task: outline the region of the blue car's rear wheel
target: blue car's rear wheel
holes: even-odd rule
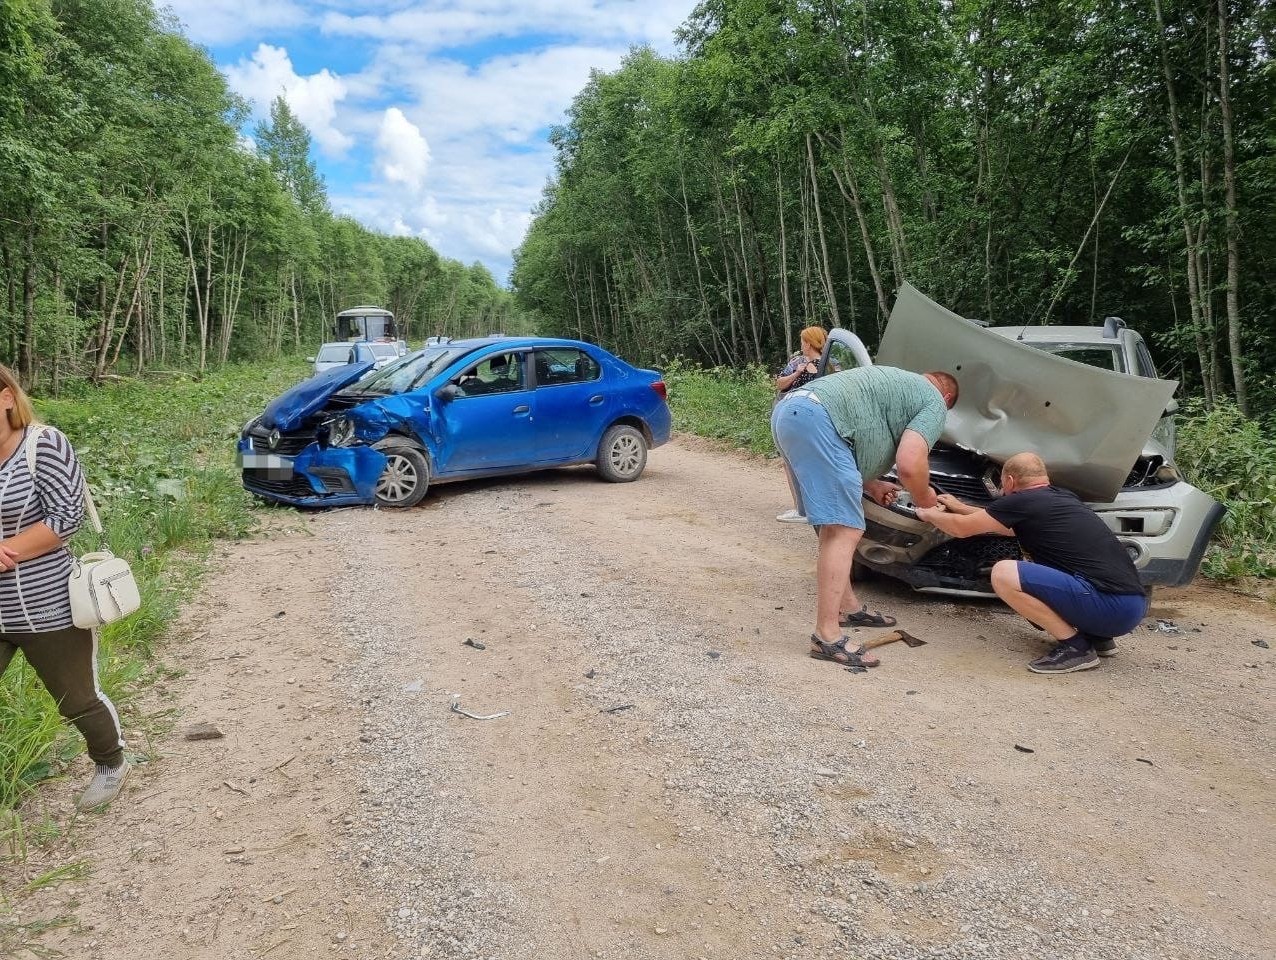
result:
[[[430,475],[428,459],[420,449],[405,440],[389,440],[376,444],[376,449],[386,456],[387,462],[376,484],[375,499],[378,506],[393,508],[406,508],[414,506],[422,500],[428,490]]]
[[[606,431],[599,446],[597,461],[597,468],[603,479],[612,482],[630,482],[639,478],[645,466],[647,455],[647,445],[642,433],[633,426],[618,423]]]

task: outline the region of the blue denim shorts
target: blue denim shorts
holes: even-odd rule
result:
[[[1148,600],[1143,594],[1114,594],[1097,590],[1085,579],[1048,566],[1019,560],[1018,571],[1022,590],[1044,603],[1067,622],[1082,632],[1099,637],[1117,637],[1133,631],[1146,615]]]
[[[865,522],[862,500],[863,482],[851,448],[837,432],[826,409],[807,391],[798,390],[786,395],[773,409],[771,424],[777,446],[789,465],[795,478],[802,512],[813,527],[831,524],[864,530]]]

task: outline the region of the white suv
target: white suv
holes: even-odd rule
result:
[[[1182,479],[1174,465],[1174,382],[1159,379],[1143,338],[1113,317],[1099,327],[1051,326],[987,327],[955,315],[906,284],[901,288],[875,362],[920,372],[943,369],[958,377],[960,400],[948,415],[943,438],[929,456],[933,488],[980,507],[1000,495],[1000,464],[1012,454],[1030,450],[1043,456],[1054,482],[1079,494],[1119,537],[1147,585],[1184,585],[1193,578],[1224,507]],[[997,560],[1020,557],[1016,539],[983,535],[958,540],[917,519],[905,494],[889,509],[865,498],[866,530],[856,553],[856,567],[890,575],[926,592],[990,594],[989,571]],[[867,361],[867,353],[853,333],[831,330],[821,367],[836,363],[844,369]]]

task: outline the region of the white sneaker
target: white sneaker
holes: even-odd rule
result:
[[[806,523],[808,518],[795,509],[791,509],[776,516],[776,521],[787,523]]]
[[[131,764],[125,759],[119,767],[114,768],[98,765],[89,786],[77,802],[77,808],[81,811],[89,811],[99,809],[111,803],[119,793],[131,768]]]

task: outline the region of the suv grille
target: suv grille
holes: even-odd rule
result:
[[[1019,560],[1023,558],[1016,538],[986,535],[949,541],[930,551],[918,564],[956,577],[987,579],[994,564],[1003,559]]]
[[[953,495],[964,501],[973,505],[984,505],[992,502],[993,498],[980,476],[944,476],[932,472],[930,478],[932,486],[940,493],[945,493]]]
[[[939,492],[953,495],[966,502],[976,506],[984,506],[993,501],[996,495],[991,491],[999,488],[1000,472],[996,464],[979,455],[941,442],[932,449],[929,459],[931,485]],[[885,477],[893,482],[898,482],[898,472],[893,468]]]

